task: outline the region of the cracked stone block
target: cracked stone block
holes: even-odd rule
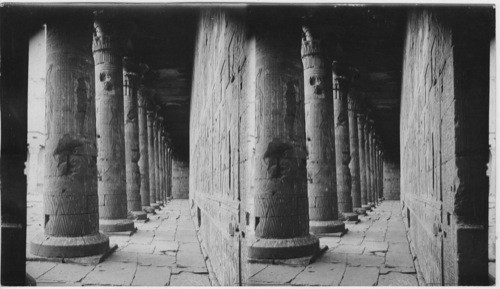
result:
[[[168,251],[177,252],[179,249],[179,243],[175,241],[157,241],[153,243],[156,245],[154,253],[157,254],[164,254]]]
[[[320,237],[320,244],[323,246],[327,245],[330,249],[336,247],[339,243],[341,239],[340,237]]]
[[[57,263],[47,262],[38,262],[34,261],[36,262],[26,262],[26,272],[36,279],[38,278],[45,273],[53,268],[57,265]]]
[[[365,233],[365,237],[364,241],[377,242],[383,242],[385,239],[385,232],[381,231],[370,231],[370,230]]]
[[[136,263],[137,261],[137,253],[120,251],[117,251],[110,255],[105,261],[108,262],[117,262],[132,263]]]
[[[386,255],[386,263],[385,263],[387,267],[414,267],[413,259],[411,255],[411,254],[404,253],[392,252],[390,249]]]
[[[387,242],[376,242],[366,241],[362,243],[365,247],[365,249],[364,253],[383,252],[387,252],[389,245]]]
[[[161,231],[160,228],[155,232],[154,240],[157,241],[155,240],[173,241],[176,233],[175,230],[169,230]]]
[[[316,261],[316,262],[331,263],[346,263],[347,261],[347,254],[343,253],[338,253],[330,251],[327,251],[319,257]]]
[[[184,253],[178,252],[177,257],[177,265],[183,267],[206,267],[205,259],[201,253],[196,254],[195,252],[194,254],[188,253]]]
[[[411,254],[408,242],[404,242],[406,243],[390,243],[389,246],[389,250],[394,253]]]
[[[195,274],[188,272],[181,272],[180,274],[171,276],[170,285],[171,286],[211,286],[210,280],[209,279],[208,274]]]
[[[380,270],[380,274],[386,274],[389,272],[393,272],[410,273],[416,273],[416,271],[414,267],[387,267],[383,266]]]
[[[263,264],[253,263],[255,264],[249,263],[246,267],[248,271],[247,275],[250,277],[254,276],[256,274],[261,271],[268,266],[267,264]]]
[[[40,277],[40,281],[57,281],[75,283],[73,282],[78,282],[83,279],[86,275],[94,269],[94,266],[85,266],[73,264],[69,264],[59,263],[52,269]]]
[[[363,242],[364,234],[363,232],[349,232],[341,238],[340,243],[340,244],[355,245],[359,245]]]
[[[207,268],[205,267],[173,267],[172,270],[172,274],[178,274],[182,272],[189,272],[199,274],[207,274],[209,273]]]
[[[179,252],[182,253],[186,252],[187,253],[201,253],[200,245],[197,243],[180,243],[179,246]]]
[[[385,258],[383,257],[372,255],[347,254],[347,264],[350,266],[357,266],[372,267],[376,267],[381,266],[384,262]]]
[[[82,284],[87,285],[105,285],[128,286],[131,284],[134,277],[134,274],[136,271],[137,264],[133,263],[109,262],[105,262],[96,266],[94,270],[87,275],[82,281]]]
[[[337,286],[339,285],[346,268],[346,264],[325,263],[319,262],[321,263],[314,263],[308,266],[292,280],[291,285],[327,286]]]
[[[362,254],[364,250],[364,246],[360,245],[353,245],[341,244],[334,249],[333,252],[340,253],[358,254]]]
[[[415,274],[407,274],[396,272],[391,272],[387,274],[379,276],[378,285],[381,286],[417,286],[419,285]]]
[[[408,243],[408,240],[405,232],[403,235],[402,233],[395,234],[397,233],[387,233],[385,240],[386,241],[390,243]]]
[[[304,270],[305,267],[301,266],[300,267],[296,267],[280,265],[270,265],[249,279],[248,282],[251,284],[284,284],[288,283],[294,279],[300,272]]]
[[[171,274],[171,270],[169,268],[159,267],[152,267],[138,266],[133,280],[131,286],[164,286],[168,285],[170,278]]]
[[[121,249],[121,251],[128,252],[140,253],[151,254],[154,252],[155,246],[156,245],[138,244],[130,244],[125,247]]]
[[[377,284],[378,277],[379,273],[379,269],[374,267],[347,267],[342,280],[339,286],[373,286]]]
[[[143,254],[139,254],[137,255],[138,259],[138,264],[142,266],[164,267],[167,266],[174,266],[176,262],[176,258],[174,256],[164,255]]]

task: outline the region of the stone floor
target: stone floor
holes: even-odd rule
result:
[[[119,245],[117,251],[100,264],[87,266],[82,265],[48,262],[28,261],[26,270],[37,282],[37,286],[74,286],[91,285],[100,286],[105,285],[160,286],[168,285],[173,286],[210,286],[211,284],[205,260],[200,249],[193,222],[190,218],[188,200],[174,200],[155,215],[149,214],[150,221],[145,223],[136,223],[137,232],[131,236],[110,236],[110,243]],[[40,197],[28,195],[28,234],[27,242],[35,234],[43,231],[42,220],[42,205]],[[26,247],[29,251],[29,243]]]
[[[327,245],[329,249],[315,262],[307,266],[296,266],[251,264],[249,285],[314,285],[347,286],[418,286],[419,284],[404,225],[401,214],[399,201],[384,201],[373,211],[364,216],[358,224],[347,224],[348,233],[341,237],[320,237],[320,245]]]
[[[48,262],[27,261],[27,271],[41,286],[126,285],[159,286],[167,285],[176,286],[210,286],[211,282],[205,261],[196,236],[194,224],[189,215],[189,205],[187,200],[174,200],[155,215],[149,214],[150,222],[136,224],[138,231],[131,236],[110,236],[110,243],[119,245],[117,251],[100,264],[91,266]],[[356,224],[347,224],[348,233],[341,237],[320,237],[320,243],[330,248],[316,262],[307,266],[296,266],[251,264],[248,285],[284,285],[387,286],[417,286],[419,283],[401,215],[399,201],[385,201]],[[28,241],[37,233],[43,231],[42,220],[42,200],[40,196],[28,195]]]

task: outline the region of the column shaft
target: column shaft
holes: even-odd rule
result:
[[[370,123],[368,118],[366,118],[364,131],[365,139],[365,150],[366,172],[366,177],[367,201],[370,208],[373,204],[372,191],[371,180],[372,182],[371,167],[371,152],[370,154],[371,149],[370,132]]]
[[[299,52],[299,27],[295,27],[290,19],[275,20],[282,17],[276,15],[264,25],[257,24],[255,35],[255,69],[256,73],[255,78],[256,125],[255,164],[255,193],[254,198],[255,234],[251,239],[248,256],[252,259],[285,259],[314,255],[319,250],[319,240],[309,234],[306,157],[303,83]],[[262,23],[258,19],[255,23]]]
[[[357,110],[358,110],[356,101],[350,94],[348,97],[348,111],[349,123],[350,145],[351,161],[349,165],[350,170],[351,174],[351,193],[353,210],[354,212],[363,214],[366,212],[361,209],[361,199],[360,176],[360,169],[359,146],[358,131],[357,114]]]
[[[376,205],[377,202],[376,197],[376,184],[375,163],[374,152],[375,148],[374,137],[373,125],[372,124],[370,131],[370,175],[371,185],[370,183],[371,189],[371,196],[372,202]]]
[[[157,178],[155,179],[157,180],[156,195],[157,203],[162,204],[161,192],[162,188],[162,181],[161,160],[161,134],[163,118],[162,117],[158,117],[158,123],[156,133],[156,149],[155,153],[156,167],[156,174]]]
[[[47,24],[46,95],[46,119],[47,135],[45,147],[44,217],[44,233],[38,235],[31,241],[30,250],[32,254],[48,257],[80,257],[100,254],[109,249],[109,238],[99,233],[96,155],[94,76],[91,49],[91,20],[87,23],[83,21],[69,27],[63,22]]]
[[[303,25],[303,30],[301,54],[304,72],[304,89],[305,123],[307,153],[307,186],[309,209],[309,231],[315,233],[326,233],[341,232],[345,230],[345,224],[338,220],[336,178],[334,145],[335,137],[333,130],[333,101],[331,80],[329,75],[321,41],[314,34],[316,29],[310,25]]]
[[[94,24],[95,28],[93,46],[95,70],[96,116],[97,149],[98,149],[97,159],[100,229],[105,232],[122,231],[128,231],[133,230],[133,221],[127,219],[127,203],[125,169],[125,155],[123,115],[123,78],[121,49],[124,45],[123,36],[118,34],[121,28],[116,22],[102,17],[96,17]]]
[[[349,165],[351,160],[350,151],[348,108],[347,97],[348,99],[349,81],[347,74],[347,68],[341,63],[334,61],[332,65],[333,98],[334,102],[334,111],[333,115],[334,119],[335,135],[335,150],[336,166],[337,184],[338,206],[340,219],[345,220],[357,220],[357,214],[353,213],[353,209],[351,193],[351,175]]]
[[[161,173],[162,175],[161,180],[162,184],[161,195],[161,199],[165,204],[166,202],[165,196],[166,194],[166,161],[165,157],[166,137],[165,129],[163,129],[161,135],[161,150],[160,154],[161,166]]]
[[[123,60],[124,107],[125,152],[126,176],[127,210],[131,213],[134,218],[142,220],[147,218],[146,213],[142,211],[140,190],[141,182],[141,176],[138,162],[140,158],[139,141],[138,105],[138,99],[137,94],[139,77],[138,74],[139,67],[132,59],[125,57]]]
[[[154,160],[155,151],[154,146],[155,148],[154,141],[155,137],[154,136],[154,129],[153,125],[154,121],[154,111],[147,109],[147,126],[148,148],[148,156],[149,178],[149,185],[150,205],[153,207],[158,208],[156,202],[156,184],[155,163],[155,158]]]
[[[368,205],[367,192],[367,186],[366,165],[365,142],[365,136],[364,129],[365,125],[364,120],[364,115],[359,113],[357,114],[358,126],[358,130],[359,156],[360,178],[361,203],[363,209],[368,209],[367,203]]]
[[[146,107],[146,98],[144,89],[140,89],[138,92],[138,113],[139,135],[139,144],[140,154],[139,165],[141,181],[140,187],[141,203],[142,209],[151,212],[150,199],[149,158],[148,133],[148,125]]]

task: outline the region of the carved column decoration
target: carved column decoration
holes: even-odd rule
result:
[[[141,176],[139,166],[140,153],[139,146],[139,134],[138,111],[138,101],[137,92],[139,83],[139,66],[134,60],[128,57],[123,57],[123,64],[124,106],[125,151],[126,175],[127,206],[128,212],[132,215],[134,219],[143,220],[147,219],[147,214],[142,211],[140,188],[141,184]]]
[[[359,214],[365,215],[366,211],[361,206],[360,162],[360,153],[359,145],[358,128],[357,113],[359,109],[357,101],[350,93],[348,96],[348,111],[349,123],[350,145],[351,161],[349,165],[350,170],[351,174],[351,194],[353,205],[353,211]]]
[[[141,178],[140,192],[141,200],[141,205],[143,210],[148,213],[152,213],[155,211],[151,206],[150,194],[149,161],[148,131],[147,110],[146,105],[147,94],[147,90],[145,87],[141,87],[138,92],[138,113],[139,135],[139,145],[140,153],[139,166]]]
[[[307,156],[307,185],[309,209],[309,226],[310,232],[317,233],[345,232],[345,224],[338,219],[337,191],[336,184],[335,154],[334,150],[335,136],[333,129],[333,105],[332,86],[321,41],[315,34],[317,29],[313,25],[305,24],[302,28],[302,47],[301,52],[304,71],[304,95]]]
[[[333,96],[334,102],[334,111],[335,143],[336,166],[337,182],[337,188],[339,215],[342,220],[353,221],[358,221],[358,216],[353,210],[351,191],[351,175],[349,165],[351,160],[350,151],[349,129],[348,108],[347,101],[350,81],[349,68],[344,64],[333,60],[332,67]]]
[[[30,245],[30,252],[35,255],[52,258],[65,258],[82,257],[102,254],[109,250],[109,238],[99,233],[99,222],[97,184],[96,150],[94,76],[91,48],[91,38],[92,28],[90,18],[88,22],[80,22],[76,25],[69,26],[64,22],[47,22],[46,95],[46,118],[47,136],[45,146],[45,179],[43,196],[44,204],[44,232],[35,236]]]
[[[309,234],[307,183],[303,82],[298,43],[300,27],[294,25],[290,18],[274,15],[266,24],[255,27],[255,88],[256,116],[255,120],[256,134],[255,155],[255,190],[254,199],[255,233],[249,236],[249,258],[255,260],[284,259],[311,256],[319,250],[319,239]]]
[[[156,181],[155,158],[155,127],[154,114],[153,107],[149,99],[147,107],[147,126],[148,148],[148,161],[149,173],[150,205],[154,208],[158,210],[159,206],[156,202]]]
[[[95,70],[96,116],[97,147],[98,151],[97,157],[100,230],[108,232],[130,231],[134,229],[133,221],[127,219],[127,203],[125,169],[124,127],[123,123],[124,115],[123,92],[122,49],[125,45],[124,27],[121,23],[102,14],[97,14],[94,23],[94,30],[93,47]]]

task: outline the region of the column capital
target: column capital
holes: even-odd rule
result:
[[[302,35],[301,40],[302,38],[301,54],[302,58],[309,56],[318,55],[322,55],[324,50],[319,32],[317,27],[309,21],[305,21],[305,22],[302,26]]]
[[[356,113],[360,112],[359,105],[358,97],[354,96],[351,94],[349,94],[348,97],[348,109]]]
[[[104,52],[108,51],[113,53],[110,57],[99,57],[95,58],[95,65],[102,64],[102,63],[119,64],[122,60],[120,56],[124,53],[127,41],[131,31],[135,29],[135,25],[131,22],[120,19],[111,12],[99,10],[94,12],[94,34],[92,46],[93,53],[100,52]],[[114,54],[118,54],[116,58]]]

